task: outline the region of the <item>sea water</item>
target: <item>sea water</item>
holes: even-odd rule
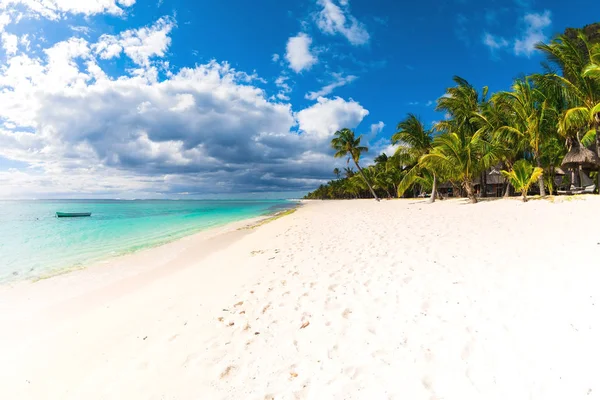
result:
[[[202,230],[235,221],[267,214],[293,206],[293,202],[282,200],[234,200],[216,201],[202,200],[194,201],[162,200],[140,201],[100,200],[32,200],[28,201],[0,201],[0,283],[46,276],[65,270],[85,266],[97,261],[166,243]],[[65,212],[92,212],[92,217],[74,218],[56,218],[56,211]]]

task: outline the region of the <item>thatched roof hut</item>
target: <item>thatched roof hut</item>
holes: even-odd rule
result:
[[[584,168],[589,168],[594,169],[600,166],[600,160],[596,154],[596,153],[583,146],[574,145],[570,151],[566,155],[561,165],[564,168],[576,168],[580,166]]]

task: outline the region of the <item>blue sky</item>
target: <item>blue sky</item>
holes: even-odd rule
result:
[[[162,198],[298,196],[332,177],[331,170],[345,161],[332,159],[328,143],[336,129],[347,126],[364,135],[371,149],[365,163],[382,151],[393,152],[388,140],[399,120],[411,111],[429,124],[444,117],[434,111],[435,100],[443,94],[453,75],[460,75],[478,87],[489,86],[492,91],[509,89],[513,77],[539,70],[541,58],[532,45],[568,28],[596,22],[589,16],[590,1],[568,2],[531,0],[480,1],[466,0],[395,2],[380,0],[229,1],[143,0],[5,0],[0,3],[0,198],[31,197],[89,197]]]

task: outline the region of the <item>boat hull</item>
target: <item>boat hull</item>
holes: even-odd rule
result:
[[[59,218],[73,218],[86,217],[90,217],[91,215],[91,213],[70,213],[56,212],[56,216]]]

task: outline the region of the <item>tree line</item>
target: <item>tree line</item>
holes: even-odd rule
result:
[[[443,112],[446,118],[428,129],[417,116],[410,114],[398,124],[390,142],[398,147],[393,156],[382,154],[376,157],[373,164],[363,168],[360,164],[361,156],[369,150],[361,144],[362,137],[346,128],[336,132],[331,144],[337,158],[347,158],[349,167],[341,171],[336,168],[333,172],[337,178],[306,195],[307,199],[343,199],[347,198],[416,196],[429,191],[432,203],[439,195],[438,186],[441,182],[448,183],[473,203],[477,202],[476,180],[485,188],[487,170],[499,165],[503,175],[516,192],[522,193],[524,202],[530,186],[536,185],[541,197],[555,192],[555,174],[567,153],[587,148],[595,158],[580,160],[581,164],[592,170],[590,176],[597,180],[596,191],[600,186],[600,176],[598,172],[600,152],[600,23],[578,29],[570,28],[547,43],[539,43],[535,47],[546,55],[541,72],[515,79],[511,90],[490,94],[487,87],[477,89],[466,80],[457,76],[453,77],[454,84],[437,100],[436,111]]]

